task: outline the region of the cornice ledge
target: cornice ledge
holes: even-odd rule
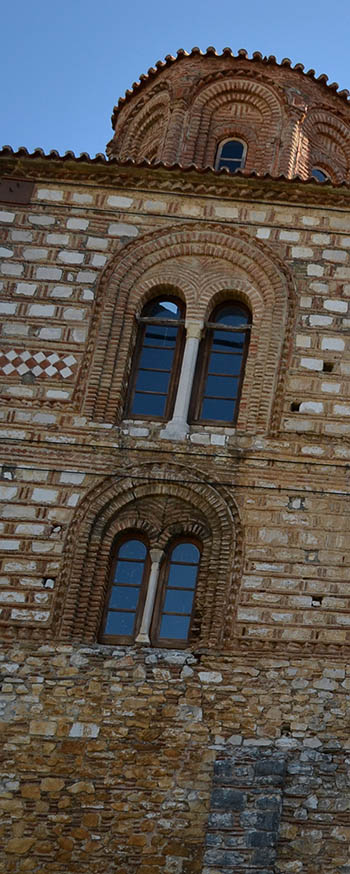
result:
[[[108,188],[124,188],[164,193],[188,195],[237,200],[260,200],[319,207],[329,206],[339,208],[348,208],[350,204],[350,186],[344,182],[338,185],[316,182],[312,180],[290,179],[284,177],[260,176],[255,173],[238,172],[232,177],[225,171],[217,172],[210,168],[201,169],[194,167],[167,166],[159,164],[151,165],[147,162],[138,165],[133,162],[120,163],[115,160],[94,162],[86,156],[83,160],[79,159],[31,155],[22,156],[0,153],[0,175],[4,177],[39,181],[43,183],[82,184],[96,185]]]

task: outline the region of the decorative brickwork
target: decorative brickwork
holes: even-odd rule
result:
[[[145,301],[165,288],[185,299],[187,318],[207,318],[215,305],[225,298],[241,298],[252,309],[252,332],[238,424],[239,430],[266,431],[271,424],[272,409],[279,396],[277,387],[288,353],[289,345],[280,328],[288,325],[287,334],[293,318],[293,286],[288,270],[258,242],[253,242],[243,231],[237,235],[221,226],[193,225],[190,230],[185,227],[154,233],[129,244],[127,251],[109,263],[102,277],[96,303],[93,328],[89,340],[89,348],[94,358],[84,409],[97,419],[121,419],[125,402],[125,388],[135,340],[135,315],[140,313]],[[273,329],[278,325],[279,334]]]
[[[172,465],[151,465],[131,472],[125,471],[125,478],[113,482],[107,481],[91,494],[80,506],[72,526],[66,548],[59,603],[60,622],[58,634],[64,639],[97,640],[105,599],[111,548],[117,534],[132,528],[147,533],[151,548],[163,548],[173,536],[197,536],[204,543],[196,595],[194,634],[195,645],[217,645],[231,638],[234,633],[232,622],[235,608],[235,592],[241,575],[242,557],[242,532],[237,510],[232,500],[229,507],[220,491],[208,488],[192,470]]]
[[[193,163],[200,168],[214,165],[217,146],[225,137],[243,139],[247,146],[246,170],[264,174],[309,177],[314,164],[324,166],[334,182],[347,179],[350,171],[349,141],[350,127],[350,110],[346,102],[347,92],[341,92],[342,100],[329,89],[324,88],[325,77],[319,77],[318,83],[312,82],[313,70],[304,77],[302,64],[291,70],[288,58],[279,66],[274,58],[264,59],[256,52],[250,62],[242,50],[235,59],[227,49],[219,57],[214,50],[208,50],[205,56],[194,49],[188,59],[180,50],[176,64],[168,56],[166,63],[158,62],[157,71],[150,69],[148,77],[141,77],[141,84],[116,107],[111,120],[116,134],[108,145],[109,155],[124,159],[130,158],[156,160],[179,164],[184,167]]]

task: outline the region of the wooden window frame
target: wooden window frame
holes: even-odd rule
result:
[[[141,623],[146,597],[151,568],[150,549],[149,542],[142,532],[130,529],[124,532],[115,539],[110,552],[110,564],[108,578],[108,583],[98,639],[100,643],[106,645],[133,644],[138,633]],[[132,540],[137,540],[143,543],[146,549],[142,579],[138,604],[135,613],[135,619],[133,635],[106,635],[105,630],[109,609],[109,601],[112,588],[115,570],[119,557],[121,547],[127,542]]]
[[[219,426],[234,427],[237,421],[247,358],[248,354],[252,321],[252,315],[250,310],[244,303],[238,300],[226,300],[214,309],[211,315],[211,319],[205,325],[205,334],[200,346],[196,370],[193,383],[190,407],[189,421],[194,424],[206,424]],[[223,330],[229,333],[245,332],[245,339],[240,370],[237,394],[233,419],[229,422],[226,420],[210,419],[206,419],[200,416],[200,412],[206,383],[214,333],[215,330]],[[227,307],[228,305],[237,306],[246,310],[250,320],[248,324],[242,327],[234,327],[222,325],[212,319],[219,314],[221,310]]]
[[[237,170],[244,168],[246,164],[247,154],[247,143],[242,139],[238,137],[228,137],[218,143],[216,152],[215,161],[215,169],[217,170],[221,169],[220,166],[220,162],[222,155],[222,150],[226,144],[232,142],[239,143],[243,146],[243,150],[240,165],[229,171],[233,173]],[[222,159],[225,160],[230,160],[228,159]]]
[[[185,343],[185,305],[180,299],[172,295],[162,295],[154,298],[145,305],[140,316],[136,317],[138,324],[138,330],[131,368],[125,412],[125,418],[158,421],[168,421],[171,417],[174,408]],[[145,413],[139,414],[131,412],[139,369],[139,364],[144,345],[144,339],[147,327],[153,324],[160,326],[178,326],[178,330],[171,373],[169,381],[169,386],[164,415],[160,416]],[[168,301],[178,305],[182,317],[178,320],[170,319],[161,319],[154,317],[149,317],[143,314],[146,309],[157,302]]]
[[[170,541],[167,547],[164,559],[161,566],[152,620],[150,626],[150,635],[151,645],[156,648],[186,649],[190,645],[192,628],[195,611],[196,595],[198,584],[198,575],[200,571],[200,566],[202,558],[203,548],[202,544],[198,538],[184,535],[176,538]],[[190,619],[188,635],[186,640],[179,638],[159,638],[163,607],[165,599],[172,555],[176,547],[182,543],[191,544],[197,547],[200,553],[197,568],[197,573],[196,584],[194,590],[192,607]],[[181,615],[189,615],[187,614],[178,614]]]

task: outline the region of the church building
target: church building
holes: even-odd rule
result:
[[[291,60],[210,48],[165,57],[138,80],[114,108],[108,156],[4,149],[0,153],[0,480],[0,529],[1,717],[4,770],[0,798],[2,863],[9,874],[350,874],[350,109],[349,92]]]

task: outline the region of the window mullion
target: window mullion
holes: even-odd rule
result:
[[[164,429],[160,433],[161,438],[167,439],[180,440],[184,439],[189,430],[188,419],[188,413],[190,402],[195,371],[200,341],[203,329],[203,320],[186,320],[186,340],[178,386],[173,416]]]
[[[156,548],[150,550],[149,554],[151,559],[151,567],[145,602],[139,631],[135,640],[136,643],[150,644],[149,632],[152,618],[159,576],[160,564],[163,554],[163,550]]]

